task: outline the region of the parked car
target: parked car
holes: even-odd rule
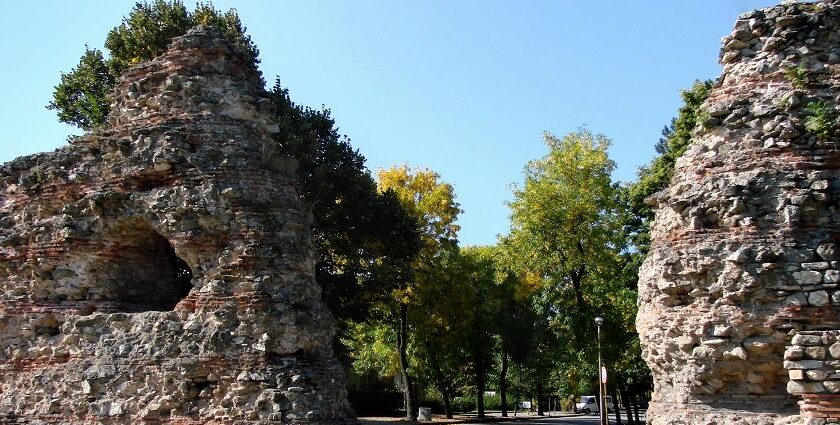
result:
[[[600,412],[598,400],[597,396],[581,396],[580,402],[576,404],[577,411],[587,414],[596,413]],[[612,401],[610,396],[606,396],[607,409],[608,413],[612,407]]]

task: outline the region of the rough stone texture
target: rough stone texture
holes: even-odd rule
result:
[[[798,333],[792,338],[791,345],[787,347],[786,352],[795,352],[812,353],[811,359],[819,357],[819,361],[784,362],[785,367],[788,371],[790,380],[787,385],[788,393],[801,397],[799,404],[802,418],[811,421],[817,421],[825,419],[840,419],[840,374],[838,370],[840,366],[840,353],[837,349],[840,330],[830,331],[803,331]]]
[[[794,374],[816,365],[831,345],[802,333],[803,345],[786,351],[795,331],[840,329],[837,279],[838,265],[838,199],[840,155],[835,137],[819,138],[804,125],[809,114],[804,107],[818,99],[826,102],[836,118],[840,80],[840,1],[811,4],[786,4],[740,16],[731,35],[724,38],[721,58],[724,68],[701,112],[700,121],[688,151],[679,159],[669,188],[649,199],[658,212],[652,228],[652,248],[640,272],[638,328],[643,346],[643,355],[652,370],[655,388],[648,416],[653,424],[757,424],[813,422],[799,415],[796,398],[786,390],[818,390],[825,385],[790,380],[785,359]],[[792,74],[801,65],[802,85]]]
[[[289,161],[277,157],[271,133],[278,131],[259,77],[214,30],[198,28],[175,40],[167,53],[124,73],[115,92],[109,126],[54,152],[19,158],[0,168],[0,423],[250,423],[283,422],[334,423],[355,422],[346,400],[345,377],[332,355],[333,319],[320,300],[320,290],[314,279],[314,257],[308,215],[297,197]]]

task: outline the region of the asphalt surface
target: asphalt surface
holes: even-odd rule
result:
[[[579,416],[549,417],[530,419],[517,421],[491,422],[497,425],[502,424],[521,425],[525,424],[530,425],[546,425],[553,424],[551,425],[564,424],[573,425],[596,424],[600,423],[597,415],[581,415]]]
[[[558,425],[562,424],[575,425],[599,424],[599,418],[597,414],[587,415],[567,415],[569,414],[557,417],[540,417],[536,418],[532,417],[528,417],[528,419],[524,419],[508,421],[499,421],[487,422],[487,423],[510,425]],[[612,425],[616,424],[615,416],[612,412],[609,417],[609,423]],[[626,416],[622,414],[621,416],[623,424],[626,424]]]
[[[417,425],[430,424],[467,424],[522,425],[592,425],[599,424],[599,417],[595,414],[587,415],[555,412],[553,417],[544,416],[540,417],[528,414],[524,415],[520,414],[515,417],[512,416],[508,419],[504,420],[500,417],[499,412],[488,412],[488,421],[479,421],[473,414],[462,414],[451,420],[447,420],[436,415],[432,422],[418,422]],[[362,425],[408,425],[408,422],[401,421],[397,418],[360,418]],[[612,412],[609,417],[609,424],[616,425],[615,416]],[[626,425],[626,417],[622,414],[622,423]]]

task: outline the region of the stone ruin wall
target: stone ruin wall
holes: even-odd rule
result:
[[[840,263],[838,198],[840,157],[836,131],[828,137],[819,137],[815,128],[807,128],[808,105],[823,100],[831,113],[830,126],[837,130],[840,90],[840,1],[792,4],[747,13],[739,18],[731,35],[724,38],[721,59],[723,69],[700,113],[700,122],[687,152],[679,159],[669,187],[649,200],[656,206],[656,219],[652,227],[652,248],[640,272],[638,327],[643,346],[643,355],[653,374],[655,387],[648,417],[652,424],[713,424],[823,423],[826,418],[840,418],[836,410],[806,400],[840,391],[834,384],[802,385],[796,368],[785,349],[813,332],[840,329]],[[821,350],[803,350],[803,360],[810,355]],[[804,378],[825,377],[816,372]],[[822,410],[822,420],[813,410]]]
[[[794,335],[784,354],[784,367],[788,371],[789,381],[787,387],[789,393],[802,395],[800,410],[804,418],[818,423],[820,419],[831,418],[836,419],[840,413],[840,354],[840,329],[830,331],[802,331]]]
[[[198,28],[175,40],[166,54],[128,70],[117,85],[108,126],[54,152],[18,158],[0,168],[0,423],[265,423],[269,422],[354,423],[347,400],[343,372],[332,356],[333,320],[320,299],[320,290],[314,279],[314,259],[308,216],[300,202],[286,160],[277,157],[271,135],[278,131],[260,78],[213,29]]]

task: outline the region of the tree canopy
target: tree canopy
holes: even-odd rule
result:
[[[173,38],[183,35],[191,28],[200,25],[212,26],[220,30],[224,35],[256,70],[259,63],[259,50],[248,35],[235,10],[224,12],[215,9],[211,3],[198,3],[194,11],[190,12],[180,0],[156,0],[152,3],[138,2],[120,24],[108,33],[104,46],[108,53],[107,57],[98,49],[86,49],[77,66],[67,73],[62,73],[60,82],[55,88],[52,101],[46,107],[56,111],[60,121],[88,131],[105,123],[109,110],[107,95],[114,87],[120,73],[129,67],[142,61],[149,60],[163,53]]]
[[[690,89],[681,91],[681,97],[684,103],[669,125],[662,130],[662,136],[655,146],[658,155],[646,166],[641,168],[638,173],[638,179],[630,186],[629,197],[632,208],[641,216],[647,219],[652,219],[653,214],[649,207],[644,203],[644,199],[667,187],[673,172],[676,161],[687,149],[694,130],[700,120],[699,109],[708,96],[712,86],[712,82],[708,80],[701,82],[696,80]]]

